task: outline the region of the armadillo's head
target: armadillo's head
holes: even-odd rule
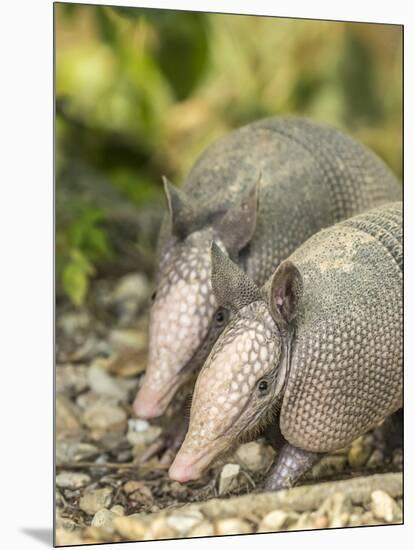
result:
[[[287,260],[281,264],[270,282],[261,290],[234,264],[214,244],[212,254],[213,259],[212,282],[217,302],[233,311],[233,316],[214,346],[198,377],[193,396],[189,429],[184,442],[170,469],[170,478],[183,482],[198,478],[216,456],[231,449],[235,444],[252,437],[271,419],[280,402],[289,362],[290,342],[296,305],[301,293],[301,277],[295,266]]]
[[[204,362],[212,346],[228,320],[229,312],[218,304],[211,285],[211,243],[214,238],[223,250],[234,257],[250,239],[255,227],[257,196],[257,186],[252,187],[238,202],[226,210],[208,218],[205,212],[198,210],[184,193],[165,181],[165,187],[170,211],[171,235],[164,243],[161,252],[157,280],[157,287],[150,313],[149,342],[149,358],[145,376],[134,403],[134,412],[142,418],[152,418],[162,415],[176,392]]]

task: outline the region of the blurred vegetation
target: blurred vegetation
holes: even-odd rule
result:
[[[56,39],[56,200],[58,297],[64,293],[76,304],[81,304],[86,297],[91,277],[104,273],[108,276],[136,269],[150,273],[153,265],[153,252],[160,219],[164,206],[161,183],[162,173],[179,185],[197,157],[212,141],[236,127],[261,117],[279,114],[301,114],[342,128],[372,148],[401,176],[402,122],[402,29],[397,26],[255,17],[148,9],[93,6],[55,3]]]

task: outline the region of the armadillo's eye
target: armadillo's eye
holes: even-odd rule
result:
[[[257,386],[259,393],[262,395],[266,393],[268,389],[268,382],[264,379],[260,379],[257,385]]]
[[[227,312],[224,308],[219,308],[216,312],[214,318],[217,325],[221,325],[225,323],[227,318]]]
[[[151,302],[154,302],[156,297],[157,293],[155,290],[152,294],[150,300],[151,298]]]

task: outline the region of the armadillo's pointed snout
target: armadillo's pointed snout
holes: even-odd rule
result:
[[[162,406],[159,399],[159,395],[154,392],[152,392],[146,388],[141,387],[133,403],[133,410],[136,415],[141,418],[146,419],[152,419],[160,417],[165,411],[165,407]]]
[[[201,475],[201,471],[197,467],[194,462],[194,460],[191,456],[178,453],[169,469],[169,477],[173,480],[183,483],[193,480],[198,479]]]

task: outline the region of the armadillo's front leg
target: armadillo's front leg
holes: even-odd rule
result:
[[[292,487],[303,474],[322,458],[322,453],[316,453],[304,450],[286,443],[281,450],[278,456],[275,466],[271,469],[265,482],[264,489],[268,491],[276,491]]]

